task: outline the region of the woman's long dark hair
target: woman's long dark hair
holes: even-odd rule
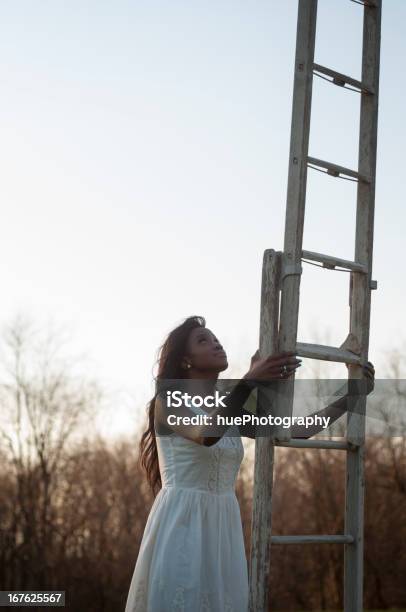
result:
[[[187,342],[190,334],[193,329],[206,326],[205,318],[198,316],[187,317],[183,323],[170,332],[163,344],[160,348],[158,358],[158,370],[155,378],[156,384],[162,379],[180,379],[185,378],[185,371],[182,366],[182,361],[185,355]],[[139,460],[146,473],[147,480],[154,495],[154,497],[162,485],[159,467],[154,422],[156,392],[154,396],[148,404],[146,408],[148,424],[147,430],[143,434],[140,441],[139,452]]]

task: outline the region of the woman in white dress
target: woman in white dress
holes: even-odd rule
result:
[[[156,393],[148,407],[148,428],[142,437],[140,445],[140,458],[153,493],[159,490],[149,513],[128,595],[125,612],[248,612],[248,577],[240,510],[235,491],[235,482],[244,453],[240,435],[255,437],[256,429],[248,424],[241,427],[235,425],[217,427],[215,438],[205,425],[168,425],[168,410],[159,391],[159,382],[166,381],[192,382],[194,391],[197,385],[202,396],[212,393],[219,374],[228,367],[226,354],[214,334],[206,326],[203,317],[190,317],[169,334],[160,351]],[[192,408],[188,402],[175,412],[182,415],[207,414],[242,414],[246,412],[242,407],[251,392],[254,381],[290,378],[301,362],[291,353],[260,359],[256,353],[252,359],[249,371],[226,399],[227,409]],[[342,415],[341,410],[332,420]]]

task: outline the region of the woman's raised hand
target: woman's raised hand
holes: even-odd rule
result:
[[[296,370],[301,364],[301,360],[296,358],[294,352],[286,352],[264,358],[260,358],[258,349],[251,359],[250,369],[244,377],[244,378],[254,380],[263,380],[286,379],[292,376]]]
[[[367,381],[366,390],[367,395],[371,393],[374,389],[375,385],[375,370],[374,366],[372,362],[368,361],[366,364],[362,364],[363,374],[363,378]],[[347,368],[348,370],[348,364],[346,364]]]

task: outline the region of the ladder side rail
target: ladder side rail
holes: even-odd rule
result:
[[[250,560],[249,569],[249,612],[266,612],[268,608],[268,595],[270,572],[270,546],[272,511],[272,498],[274,455],[274,445],[271,437],[257,437],[255,443],[254,490],[253,495]],[[261,357],[277,353],[281,256],[281,252],[270,249],[264,252],[262,275],[259,352]],[[258,412],[262,403],[260,397],[257,405]]]
[[[317,11],[317,0],[299,0],[295,63],[290,145],[284,243],[281,284],[281,304],[278,348],[280,352],[296,350],[297,331],[298,325],[301,263],[306,195],[307,167],[311,113],[313,74]],[[284,385],[277,397],[278,410],[284,415],[291,416],[293,408],[293,395],[294,385]],[[289,440],[292,432],[288,429],[274,435],[278,440]]]
[[[365,264],[369,270],[367,274],[352,272],[352,288],[350,298],[350,330],[358,339],[361,349],[361,361],[365,362],[368,358],[370,322],[371,288],[374,218],[378,107],[381,12],[381,0],[377,0],[374,6],[365,5],[364,10],[362,65],[362,82],[373,90],[375,95],[361,95],[358,172],[371,178],[370,183],[358,182],[357,190],[356,235],[354,260]],[[361,612],[363,608],[363,566],[364,512],[364,455],[366,396],[358,400],[354,413],[347,413],[347,440],[359,446],[354,453],[347,453],[346,485],[345,533],[354,536],[354,545],[345,545],[344,606],[345,612]],[[349,378],[358,378],[362,375],[360,365],[349,365]]]
[[[295,350],[298,320],[300,276],[303,233],[311,107],[311,102],[317,10],[317,0],[299,0],[296,40],[296,47],[290,145],[284,251],[280,258],[281,266],[280,275],[281,303],[279,324],[272,341],[272,352]],[[250,612],[267,612],[270,568],[273,463],[274,455],[273,438],[259,438],[255,442],[256,452],[254,486],[252,541],[250,572],[250,595],[249,608]],[[283,393],[278,393],[274,408],[275,413],[292,414],[293,400],[293,385],[285,385]],[[281,434],[290,440],[290,430]],[[266,307],[261,308],[261,326],[263,313]]]

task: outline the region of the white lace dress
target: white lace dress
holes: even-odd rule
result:
[[[175,434],[156,437],[162,485],[149,514],[128,595],[125,612],[248,612],[248,576],[240,510],[235,491],[235,483],[239,468],[245,454],[238,428],[232,425],[227,432],[234,434],[223,436],[214,446],[206,447]],[[192,408],[196,413],[205,413],[201,408]]]

